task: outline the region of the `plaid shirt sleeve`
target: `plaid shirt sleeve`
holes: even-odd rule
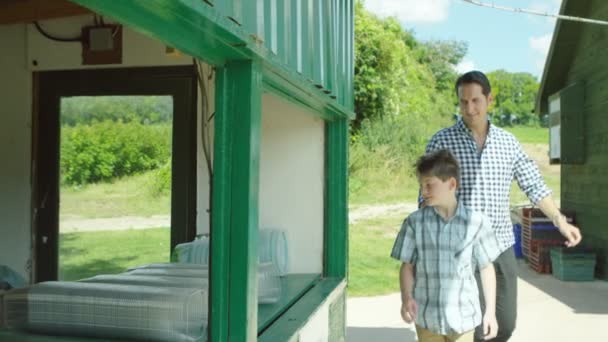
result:
[[[415,264],[417,260],[417,252],[416,245],[415,230],[411,223],[411,219],[406,218],[403,223],[400,231],[398,234],[391,252],[391,257],[406,263]]]
[[[514,177],[520,188],[527,196],[534,205],[547,196],[551,194],[551,190],[546,185],[535,162],[524,152],[520,144],[516,141],[517,148],[514,169]]]
[[[497,239],[493,230],[492,225],[489,219],[486,215],[482,215],[481,225],[477,239],[473,245],[473,257],[475,264],[479,269],[483,269],[494,261],[500,254],[500,250]]]

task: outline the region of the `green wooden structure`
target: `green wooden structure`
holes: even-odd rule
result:
[[[345,341],[345,289],[347,273],[348,230],[347,181],[348,122],[353,116],[354,34],[354,0],[70,0],[96,13],[112,18],[124,26],[144,34],[216,68],[215,100],[213,182],[210,271],[209,341],[297,341],[301,330],[322,305],[329,305],[329,341]],[[321,274],[300,274],[283,278],[285,295],[279,304],[258,310],[256,281],[258,237],[261,113],[262,95],[270,93],[304,109],[324,122],[325,132],[323,270]],[[33,336],[19,336],[24,341],[80,340],[72,338]],[[17,336],[0,330],[0,342]]]
[[[608,100],[608,50],[608,38],[606,26],[570,21],[558,21],[545,68],[537,101],[537,114],[548,115],[553,123],[561,123],[561,151],[555,160],[561,162],[561,207],[575,210],[577,223],[581,228],[583,235],[583,245],[597,249],[598,255],[597,276],[608,280],[608,229],[605,225],[605,214],[608,210],[608,180],[605,176],[608,165],[608,124],[605,118],[605,105]],[[563,0],[560,14],[604,20],[608,19],[608,2],[600,0],[587,0],[581,1]]]

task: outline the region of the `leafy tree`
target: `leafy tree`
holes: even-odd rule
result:
[[[467,52],[468,44],[463,41],[446,41],[434,40],[427,42],[421,43],[419,49],[419,59],[420,63],[427,65],[431,71],[436,81],[438,91],[452,91],[454,88],[454,83],[458,76],[455,66],[462,61]]]
[[[143,124],[170,123],[173,117],[173,99],[169,96],[82,96],[80,97],[73,97],[63,98],[61,104],[61,123],[65,126],[74,126],[80,124],[89,124],[109,120],[115,122],[137,122]]]
[[[488,73],[488,77],[492,85],[492,91],[494,98],[494,103],[490,110],[493,114],[493,120],[496,124],[503,125],[511,125],[515,124],[530,125],[539,125],[539,120],[534,112],[536,95],[539,89],[539,84],[534,76],[528,73],[511,73],[504,70],[498,70]]]

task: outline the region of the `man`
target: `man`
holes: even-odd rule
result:
[[[567,241],[566,246],[571,247],[576,246],[582,239],[578,228],[568,223],[550,196],[551,192],[547,187],[535,163],[526,154],[519,143],[513,135],[491,124],[488,119],[488,108],[492,101],[490,82],[482,72],[471,71],[459,77],[455,85],[461,116],[455,125],[441,130],[432,137],[426,148],[427,153],[440,149],[449,149],[461,163],[462,175],[459,198],[467,207],[485,214],[490,218],[492,226],[498,240],[501,253],[494,263],[497,283],[496,314],[499,328],[498,335],[493,341],[508,341],[515,329],[517,296],[517,277],[516,262],[512,247],[514,240],[509,210],[509,202],[511,182],[514,178],[522,190],[534,205],[538,206],[554,223]],[[483,333],[479,327],[474,335],[477,342],[483,340]],[[479,298],[484,307],[483,298]]]

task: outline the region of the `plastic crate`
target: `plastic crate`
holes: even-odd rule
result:
[[[572,249],[561,247],[556,248],[552,248],[550,252],[552,267],[552,272],[555,277],[564,281],[593,281],[596,262],[596,254],[590,250],[577,248]]]
[[[514,253],[516,258],[523,258],[522,243],[522,238],[521,233],[522,235],[522,229],[520,224],[514,224],[513,226],[514,238],[515,236]]]
[[[558,228],[551,223],[542,223],[544,224],[522,225],[522,235],[528,239],[535,240],[557,240],[564,239],[560,232]]]
[[[551,264],[550,260],[549,251],[552,246],[543,244],[533,244],[531,249],[527,252],[527,258],[529,267],[538,273],[551,273]]]

